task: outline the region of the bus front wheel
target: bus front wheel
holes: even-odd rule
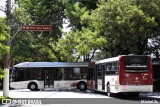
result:
[[[85,82],[79,82],[77,86],[77,90],[78,89],[81,91],[85,91],[87,88],[87,86]]]
[[[30,89],[32,91],[37,91],[38,89],[38,87],[36,83],[35,82],[31,82],[30,84],[29,82],[28,89]]]

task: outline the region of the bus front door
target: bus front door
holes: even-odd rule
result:
[[[52,74],[54,74],[53,70],[51,70],[47,69],[46,71],[45,69],[45,74],[44,83],[44,87],[47,88],[54,88],[54,75]]]

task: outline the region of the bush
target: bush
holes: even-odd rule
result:
[[[6,70],[0,69],[0,79],[2,79],[4,77],[5,71]]]

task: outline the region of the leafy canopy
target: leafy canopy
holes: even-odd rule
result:
[[[147,45],[148,39],[152,37],[153,31],[154,28],[158,26],[154,16],[150,16],[148,12],[147,14],[136,1],[132,0],[127,1],[125,0],[109,0],[109,1],[99,5],[97,9],[92,11],[91,16],[92,20],[92,24],[91,24],[98,33],[102,37],[106,38],[107,43],[105,48],[104,46],[104,50],[107,52],[106,57],[110,57],[119,55],[120,54],[128,54],[132,53],[137,54],[143,54],[145,50],[145,46]]]

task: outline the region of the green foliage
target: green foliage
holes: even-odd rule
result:
[[[150,38],[150,42],[148,44],[146,48],[146,54],[154,54],[157,58],[160,57],[160,50],[159,52],[160,46],[160,41],[159,43],[160,39],[159,41],[160,37],[159,39],[160,32],[160,28],[159,30],[160,26],[160,0],[144,1],[139,1],[137,0],[137,4],[139,4],[139,7],[146,13],[144,14],[148,14],[150,17],[154,17],[155,21],[155,22],[159,25],[152,30],[155,32],[152,32],[152,38]]]
[[[90,61],[93,57],[96,50],[97,49],[99,48],[106,42],[104,38],[97,35],[97,32],[93,31],[91,26],[89,24],[91,20],[90,18],[90,14],[92,10],[96,8],[96,2],[96,1],[92,2],[72,2],[68,4],[67,4],[65,13],[70,22],[71,31],[66,35],[64,39],[61,40],[64,41],[69,41],[70,38],[72,38],[73,44],[71,47],[71,50],[69,52],[73,51],[74,50],[76,51],[76,55],[75,58],[77,58],[76,62],[77,60],[78,62],[78,57],[79,59],[81,55],[82,56],[84,57],[84,61]],[[91,6],[92,3],[95,4],[94,6]]]
[[[67,4],[65,13],[70,22],[70,26],[74,29],[76,29],[81,30],[83,25],[81,23],[81,16],[88,13],[87,8],[82,5],[84,4],[78,3],[69,4],[71,3]]]
[[[107,57],[116,56],[120,54],[127,54],[132,53],[139,54],[143,54],[149,37],[150,39],[153,33],[153,28],[157,27],[157,23],[155,21],[155,17],[147,15],[134,1],[112,0],[111,0],[107,2],[100,5],[99,6],[96,10],[92,11],[91,15],[93,23],[92,25],[93,25],[98,34],[104,37],[107,41],[106,46],[108,47],[104,47],[104,50],[108,51],[108,56],[105,57]]]
[[[3,54],[9,50],[9,48],[6,44],[7,40],[9,36],[8,36],[6,31],[7,27],[6,27],[4,18],[0,18],[0,59],[2,59],[2,55],[5,55]]]
[[[4,76],[5,72],[5,70],[0,69],[0,78],[1,80]]]
[[[21,27],[21,24],[26,25],[51,25],[53,26],[53,30],[51,32],[47,32],[25,31],[18,33],[16,37],[13,40],[12,45],[12,49],[11,51],[13,56],[13,60],[17,60],[18,62],[29,61],[61,61],[61,56],[60,58],[59,50],[56,50],[56,42],[58,42],[58,39],[62,37],[62,32],[61,30],[63,21],[64,13],[64,5],[59,1],[47,0],[40,0],[42,1],[36,0],[18,0],[17,5],[19,6],[15,8],[13,15],[14,17],[14,25],[18,25],[16,27],[14,26],[13,30],[13,34],[16,32],[19,27]],[[17,24],[17,20],[21,21]]]
[[[160,27],[160,0],[90,0],[86,1],[84,0],[80,1],[74,0],[17,0],[17,6],[13,12],[14,17],[12,29],[12,36],[16,31],[22,24],[27,25],[29,24],[34,25],[52,25],[54,29],[50,32],[21,32],[15,37],[13,41],[11,50],[12,54],[12,58],[17,60],[21,62],[22,61],[77,61],[82,56],[84,57],[84,61],[90,61],[95,54],[96,50],[100,49],[101,50],[100,54],[96,54],[98,58],[112,57],[121,54],[128,54],[132,53],[137,54],[145,54],[147,49],[152,50],[147,45],[149,38],[157,38],[160,33],[159,27]],[[68,27],[72,30],[66,34],[62,32],[63,19],[68,19],[70,23]],[[5,39],[5,36],[0,38]],[[0,46],[1,49],[4,46]],[[102,56],[99,55],[102,54]]]

